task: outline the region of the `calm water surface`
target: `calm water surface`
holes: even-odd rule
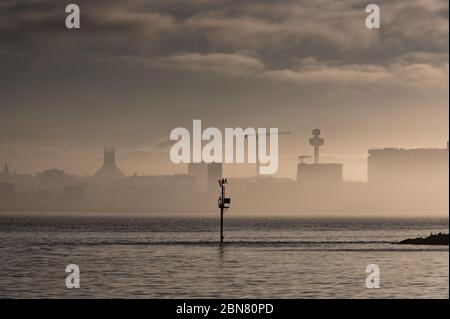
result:
[[[226,218],[225,229],[226,244],[218,245],[218,218],[96,217],[69,217],[10,215],[0,217],[0,298],[77,298],[81,297],[114,298],[364,298],[449,298],[449,246],[425,246],[393,245],[392,242],[411,237],[426,236],[431,232],[448,232],[448,219],[322,218]],[[69,290],[65,286],[65,266],[72,263],[79,265],[81,272],[81,288]],[[366,289],[366,265],[376,263],[381,269],[381,289]]]

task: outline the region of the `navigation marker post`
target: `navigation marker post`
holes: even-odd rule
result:
[[[219,185],[221,189],[221,193],[219,198],[218,199],[218,206],[220,209],[220,238],[220,243],[223,243],[224,238],[223,233],[223,218],[224,214],[226,211],[230,206],[231,202],[231,198],[229,198],[225,197],[225,185],[229,183],[228,182],[227,179],[219,179]]]

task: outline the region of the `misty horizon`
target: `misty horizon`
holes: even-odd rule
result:
[[[7,151],[3,150],[6,155],[0,156],[0,162],[2,166],[6,163],[18,173],[34,175],[42,171],[50,169],[63,169],[66,173],[84,176],[92,176],[99,168],[103,160],[103,145],[99,146],[98,152],[87,154],[78,154],[67,148],[47,147],[41,147],[33,150],[29,153],[22,153],[19,146],[15,149],[10,145]],[[170,161],[169,153],[170,149],[168,145],[160,146],[158,142],[147,149],[138,149],[120,150],[117,146],[117,163],[126,176],[139,175],[162,175],[187,174],[187,164],[175,164]],[[369,149],[383,148],[410,149],[445,149],[446,145],[420,146],[415,147],[391,146],[371,147],[363,154],[328,154],[322,151],[321,156],[322,162],[329,163],[344,163],[344,180],[367,182],[367,161]],[[284,155],[279,153],[279,172],[266,176],[295,179],[298,160],[299,155],[292,153]],[[224,171],[226,176],[233,177],[251,177],[256,175],[255,164],[247,163],[242,164],[224,163]],[[313,150],[308,144],[308,149],[296,153],[301,154],[308,154],[312,156]],[[163,167],[151,168],[157,161],[166,163]],[[281,147],[283,143],[282,137],[279,142]],[[84,168],[80,167],[80,162],[83,163]],[[0,155],[2,150],[0,147]]]

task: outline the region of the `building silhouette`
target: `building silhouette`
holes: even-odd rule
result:
[[[12,173],[11,174],[11,170],[9,166],[8,162],[5,162],[3,166],[3,170],[0,173],[0,182],[9,182],[13,181],[13,175],[16,175]]]
[[[216,188],[218,184],[219,178],[220,180],[223,176],[223,164],[221,163],[211,163],[207,165],[207,177],[208,189],[211,190],[216,190]]]
[[[320,129],[313,129],[312,131],[313,137],[309,139],[309,141],[310,145],[314,147],[314,164],[319,164],[320,160],[319,155],[319,149],[324,143],[324,139],[320,137],[321,132]]]
[[[202,162],[203,163],[188,163],[188,176],[192,177],[193,183],[193,190],[202,192],[206,192],[207,191],[208,183],[208,169],[207,164]]]
[[[339,187],[343,182],[343,164],[339,163],[323,163],[315,164],[303,163],[299,163],[297,169],[297,180],[299,184],[308,185],[311,187],[317,186],[324,187]]]
[[[447,142],[447,148],[424,148],[414,149],[392,148],[370,149],[368,159],[368,182],[371,184],[395,184],[399,183],[418,184],[427,184],[427,185],[439,183],[443,184],[448,183],[448,175],[449,151]]]
[[[4,165],[3,170],[3,174],[8,175],[9,175],[9,167],[7,162],[5,162]]]
[[[61,193],[64,187],[74,182],[78,178],[74,175],[67,174],[64,170],[56,169],[48,169],[50,170],[45,170],[41,172],[36,175],[39,181],[39,189],[42,191],[48,191],[54,193]]]
[[[368,150],[368,182],[351,182],[343,180],[343,163],[325,163],[319,159],[319,147],[325,143],[316,128],[311,145],[316,156],[314,161],[304,162],[312,156],[302,155],[297,166],[297,179],[270,176],[257,178],[251,177],[231,177],[229,191],[235,205],[232,213],[255,214],[314,214],[318,213],[335,214],[385,213],[395,211],[401,213],[448,213],[448,148],[408,149],[394,148],[372,149]],[[172,175],[134,175],[127,178],[117,166],[114,147],[105,146],[103,165],[93,177],[70,175],[59,169],[51,169],[40,172],[34,176],[16,173],[9,162],[0,167],[0,209],[9,211],[13,208],[62,211],[113,211],[124,212],[132,210],[162,214],[178,213],[209,214],[217,204],[218,180],[223,177],[223,163],[189,163],[187,173]]]
[[[324,208],[333,208],[341,206],[343,183],[343,164],[339,163],[321,163],[319,156],[319,147],[324,144],[324,139],[320,137],[321,132],[319,128],[312,131],[313,137],[309,139],[309,143],[314,149],[314,163],[308,163],[304,162],[304,158],[309,158],[309,156],[300,156],[300,161],[297,165],[297,189],[299,201],[298,206],[309,209]]]
[[[13,183],[4,182],[0,182],[0,199],[4,200],[9,198],[14,195],[15,191],[16,191],[15,186]]]
[[[194,189],[198,191],[205,192],[212,189],[215,190],[218,184],[218,179],[222,178],[223,172],[223,163],[188,163],[188,175],[193,179],[193,185]]]
[[[63,194],[65,201],[69,203],[72,202],[79,202],[84,200],[85,196],[85,188],[83,185],[75,184],[70,184],[72,185],[68,185],[64,186],[63,190]]]
[[[303,158],[297,166],[297,182],[302,185],[307,185],[311,187],[319,186],[328,188],[333,187],[340,187],[343,182],[343,164],[339,163],[320,163],[319,154],[319,147],[324,144],[324,139],[319,137],[321,133],[320,129],[315,129],[312,131],[313,137],[309,139],[310,145],[314,147],[314,163],[312,164],[303,162]],[[305,158],[308,156],[300,156]]]
[[[103,165],[94,175],[91,180],[92,183],[102,185],[109,184],[116,181],[126,178],[125,174],[118,168],[116,164],[115,153],[115,148],[112,146],[105,146],[104,151],[104,158]]]

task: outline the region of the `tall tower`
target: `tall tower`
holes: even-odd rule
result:
[[[115,147],[110,145],[106,145],[104,148],[104,166],[110,167],[114,167],[116,166],[115,157]]]
[[[315,164],[319,164],[319,147],[323,145],[324,143],[324,139],[319,137],[321,133],[320,129],[315,129],[312,131],[313,137],[309,139],[309,141],[310,145],[314,147],[314,162]]]
[[[92,178],[93,182],[97,184],[108,184],[126,177],[121,170],[117,167],[115,157],[115,147],[110,145],[104,146],[104,158],[103,165]]]

